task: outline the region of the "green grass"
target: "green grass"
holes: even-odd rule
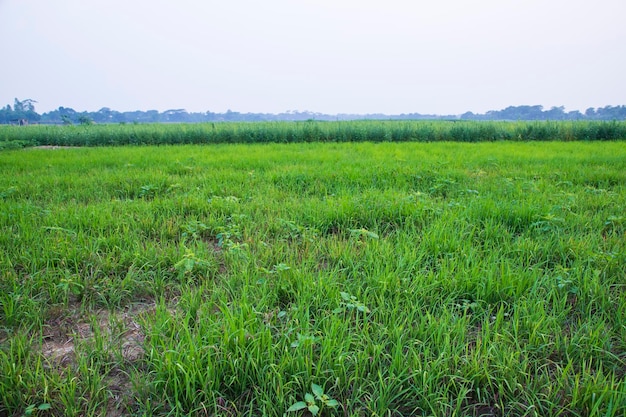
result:
[[[0,149],[15,149],[37,145],[56,146],[98,146],[143,145],[205,144],[230,143],[290,143],[323,142],[427,142],[453,141],[458,142],[511,141],[603,141],[626,140],[626,121],[598,121],[484,122],[451,120],[447,121],[395,121],[289,122],[166,124],[98,125],[78,126],[0,126]]]
[[[624,141],[605,142],[455,143],[324,143],[12,150],[0,153],[0,415],[19,416],[31,410],[34,415],[283,415],[291,406],[312,397],[325,416],[623,416],[626,412],[626,150]],[[334,408],[311,396],[316,385],[339,404]]]

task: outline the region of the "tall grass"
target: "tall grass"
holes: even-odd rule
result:
[[[626,139],[626,122],[593,122],[585,121],[563,122],[487,122],[465,121],[362,121],[322,122],[310,121],[305,122],[221,123],[186,124],[106,125],[72,126],[0,126],[0,149],[42,145],[55,146],[97,146],[142,145],[203,144],[214,143],[291,143],[314,142],[425,142],[454,141],[458,142],[509,141],[605,141]]]
[[[312,397],[324,415],[433,416],[623,416],[626,412],[626,217],[626,160],[623,142],[509,143],[334,143],[102,148],[4,151],[0,158],[0,415],[23,415],[29,407],[50,406],[52,415],[283,415],[294,404]],[[331,408],[311,394],[314,383],[339,404]]]

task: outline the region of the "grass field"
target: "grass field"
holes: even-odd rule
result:
[[[323,122],[310,120],[305,122],[260,122],[173,124],[119,124],[54,126],[46,125],[20,126],[0,126],[0,149],[14,149],[33,146],[100,146],[246,143],[296,143],[319,142],[438,142],[443,141],[466,142],[507,141],[603,141],[626,140],[626,121],[520,121],[516,122],[447,120],[389,121],[374,120]]]
[[[322,143],[11,150],[0,152],[0,415],[124,415],[297,416],[309,413],[325,416],[625,416],[626,405],[626,142],[383,143]]]

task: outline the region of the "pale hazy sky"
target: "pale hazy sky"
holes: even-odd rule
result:
[[[119,111],[182,108],[191,111],[281,112],[291,110],[331,113],[413,113],[459,114],[468,111],[479,113],[515,105],[565,106],[567,110],[626,104],[626,0],[443,0],[420,1],[398,0],[232,0],[228,1],[156,0],[0,0],[0,105],[13,104],[13,98],[36,100],[39,113],[63,106],[92,112],[106,106]]]

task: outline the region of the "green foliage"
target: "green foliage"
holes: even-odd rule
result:
[[[364,304],[357,299],[357,297],[345,292],[339,292],[342,299],[342,307],[333,311],[337,313],[344,311],[344,308],[348,310],[355,310],[362,313],[370,313],[370,309]]]
[[[332,143],[43,149],[0,152],[0,415],[103,415],[290,415],[469,416],[489,413],[510,416],[623,416],[626,411],[625,353],[626,349],[626,220],[626,150],[622,142],[572,142],[410,143]],[[86,133],[101,126],[68,126]],[[388,134],[384,123],[376,135]]]
[[[174,264],[174,268],[178,271],[180,275],[185,276],[190,275],[194,273],[200,273],[205,271],[211,267],[211,263],[196,256],[196,254],[187,248],[186,251],[181,260]]]
[[[35,414],[36,416],[36,411],[46,411],[50,409],[51,408],[50,404],[46,403],[43,403],[37,406],[33,404],[29,405],[24,411],[24,416],[30,416]]]
[[[94,123],[92,119],[85,115],[83,115],[78,118],[79,125],[80,124],[86,126],[93,125]]]
[[[18,190],[17,187],[11,186],[2,191],[0,191],[0,199],[5,199],[9,198],[17,193]]]
[[[365,239],[379,239],[379,235],[364,228],[359,228],[361,229],[349,229],[349,231],[352,237],[358,240]]]
[[[542,141],[610,141],[626,139],[626,121],[544,121],[538,122],[452,121],[378,121],[302,122],[213,123],[191,124],[112,124],[94,125],[91,119],[81,115],[79,119],[80,126],[71,125],[71,119],[67,118],[68,126],[30,126],[23,128],[16,126],[0,126],[0,150],[28,146],[44,145],[55,146],[103,146],[148,145],[211,144],[232,143],[297,143],[320,142],[443,142]]]
[[[326,395],[322,387],[313,383],[311,385],[311,390],[314,394],[308,393],[305,394],[305,401],[300,401],[295,403],[287,409],[287,412],[301,411],[302,410],[307,409],[311,415],[316,416],[322,412],[324,408],[335,408],[340,404],[335,400]]]

